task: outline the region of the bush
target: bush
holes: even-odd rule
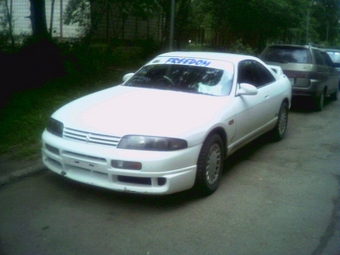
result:
[[[223,45],[195,44],[188,44],[185,48],[185,50],[194,51],[205,51],[224,52],[239,54],[255,55],[255,50],[253,49],[248,45],[243,44],[242,39],[237,39],[234,43],[230,43],[230,45]]]
[[[248,45],[243,44],[242,39],[237,39],[235,43],[231,44],[231,46],[226,50],[229,52],[238,54],[242,54],[253,55],[255,54],[255,50],[253,49]]]
[[[4,81],[11,81],[2,95],[0,109],[0,117],[2,125],[0,125],[0,153],[5,153],[14,150],[17,156],[29,156],[40,152],[40,136],[46,124],[48,117],[57,109],[68,102],[87,94],[118,84],[121,80],[123,74],[130,71],[134,71],[144,62],[146,57],[153,52],[154,45],[149,42],[140,42],[140,44],[126,46],[122,45],[108,45],[99,43],[91,45],[80,42],[37,42],[27,41],[23,47],[17,52],[0,54],[0,59],[4,73],[9,76]],[[37,56],[40,51],[43,55]]]

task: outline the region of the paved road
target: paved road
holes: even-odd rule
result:
[[[269,143],[266,137],[262,137],[229,158],[219,190],[208,198],[195,198],[190,191],[164,197],[149,197],[117,193],[72,182],[48,171],[0,187],[0,255],[39,255],[148,254],[152,255],[161,254],[190,254],[273,255],[334,255],[339,254],[339,168],[340,164],[339,133],[340,121],[339,117],[340,101],[327,104],[323,112],[313,112],[307,107],[300,105],[291,111],[290,116],[289,129],[285,140],[278,143]]]

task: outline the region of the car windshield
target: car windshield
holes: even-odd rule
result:
[[[312,63],[310,54],[308,50],[308,49],[303,48],[299,47],[287,47],[281,46],[283,47],[269,47],[261,58],[265,61],[271,62],[288,63]]]
[[[340,50],[339,52],[333,51],[327,51],[327,52],[335,66],[336,67],[340,67]]]
[[[230,93],[232,81],[232,72],[226,72],[220,69],[207,67],[188,65],[155,64],[157,65],[148,65],[143,67],[128,80],[123,84],[126,86],[141,87],[145,88],[162,89],[185,92],[192,93],[197,93],[218,96],[228,95]]]

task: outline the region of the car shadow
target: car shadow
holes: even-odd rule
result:
[[[168,208],[177,207],[194,199],[199,199],[199,197],[194,195],[191,190],[179,192],[174,194],[164,195],[156,195],[140,194],[136,193],[115,191],[74,181],[49,171],[45,172],[48,184],[59,190],[63,195],[64,197],[68,197],[68,200],[91,201],[91,203],[106,204],[113,204],[117,206],[130,206],[164,208],[164,207]]]
[[[72,200],[72,199],[79,200],[84,200],[84,197],[89,200],[95,203],[106,204],[114,204],[129,207],[133,207],[137,206],[146,208],[150,207],[162,210],[165,208],[170,209],[174,209],[183,205],[208,198],[215,195],[207,196],[202,196],[194,189],[184,191],[173,194],[165,195],[148,195],[133,193],[129,193],[114,191],[73,181],[56,174],[49,172],[50,173],[47,177],[50,184],[54,186]],[[248,158],[259,149],[272,141],[269,135],[265,134],[240,149],[230,156],[225,162],[222,177],[222,181],[232,173],[234,166],[235,166]]]
[[[317,110],[316,111],[315,101],[310,97],[304,97],[300,96],[302,97],[293,97],[292,100],[291,111],[298,112],[306,112],[304,113],[316,112]],[[330,99],[326,97],[324,101],[324,107],[327,107],[331,102],[331,100]]]

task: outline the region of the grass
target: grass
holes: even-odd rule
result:
[[[81,77],[65,80],[61,79],[57,81],[47,83],[41,87],[13,93],[9,101],[0,111],[0,154],[4,154],[8,153],[17,158],[33,158],[40,154],[40,149],[41,145],[40,138],[49,117],[53,112],[63,105],[75,99],[87,94],[118,84],[121,80],[122,76],[122,72],[117,71],[113,71],[104,77],[103,76],[80,78]]]
[[[148,41],[136,47],[111,47],[107,45],[94,45],[88,48],[86,44],[75,44],[78,46],[62,45],[58,45],[63,60],[65,72],[68,72],[67,78],[63,78],[52,82],[48,82],[43,85],[36,88],[19,91],[11,94],[5,105],[0,101],[0,154],[9,154],[17,158],[26,158],[35,157],[40,154],[41,141],[41,135],[50,116],[53,112],[70,101],[85,95],[120,83],[124,74],[135,71],[148,60],[149,56],[154,55],[151,50],[153,49],[152,44]],[[24,77],[30,78],[33,73],[27,72],[24,74],[18,72],[18,75],[22,75],[20,82],[30,84],[31,82]],[[40,62],[35,62],[31,59],[38,66],[43,67],[44,63]],[[44,67],[43,70],[53,70],[53,64],[50,69]],[[12,85],[16,86],[19,82],[14,81]],[[29,54],[30,58],[35,54]],[[30,63],[26,61],[25,64]]]

